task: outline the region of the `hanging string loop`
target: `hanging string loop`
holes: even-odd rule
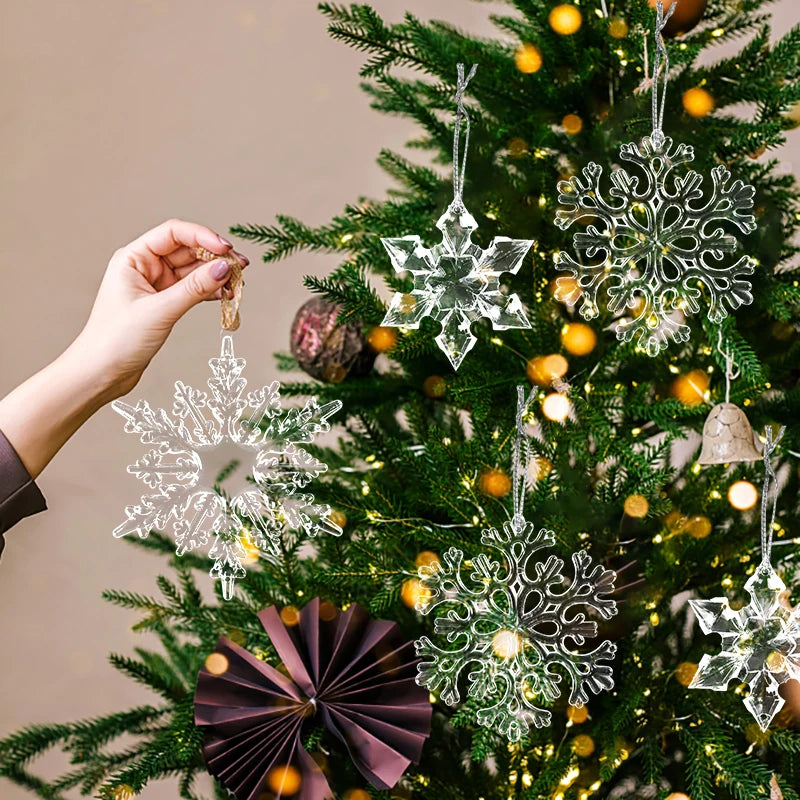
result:
[[[773,437],[772,426],[765,426],[765,442],[763,451],[764,467],[765,471],[761,502],[761,539],[762,563],[768,566],[771,562],[771,554],[773,531],[776,513],[777,501],[777,478],[771,463],[771,457],[786,431],[785,425],[781,427],[776,437]],[[772,507],[770,516],[769,511],[770,503]]]
[[[456,102],[456,117],[454,129],[453,160],[453,181],[454,203],[460,204],[462,200],[464,184],[464,179],[470,131],[470,118],[463,102],[463,95],[469,83],[474,76],[478,65],[474,63],[465,78],[465,65],[461,62],[457,67],[457,85],[455,98]],[[460,164],[459,161],[460,140],[462,124],[464,128],[464,143]]]
[[[717,351],[725,358],[725,376],[726,382],[725,399],[725,403],[730,403],[730,394],[731,382],[739,377],[741,373],[740,369],[736,368],[735,361],[727,348],[723,348],[723,338],[721,327],[718,331]]]
[[[536,389],[531,390],[526,398],[525,387],[518,385],[517,392],[516,431],[512,456],[513,524],[519,528],[524,524],[524,508],[525,496],[529,486],[529,469],[531,454],[530,438],[525,429],[525,417],[536,396]]]
[[[207,261],[222,259],[226,261],[230,268],[230,275],[229,282],[231,297],[227,294],[226,286],[221,289],[221,324],[222,330],[231,332],[237,330],[240,325],[240,317],[239,312],[244,284],[243,280],[241,263],[232,252],[221,256],[210,251],[203,247],[195,247],[194,254],[198,260]]]
[[[658,0],[656,6],[655,39],[656,46],[653,65],[652,90],[652,140],[657,147],[663,145],[665,138],[662,130],[668,80],[669,76],[669,55],[664,41],[663,30],[674,12],[677,5],[678,0],[674,1],[665,14],[663,6],[663,0]],[[663,77],[661,94],[659,99],[659,74],[663,58]]]

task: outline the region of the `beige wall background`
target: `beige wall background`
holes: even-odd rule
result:
[[[361,55],[329,39],[314,0],[235,0],[199,3],[188,0],[84,0],[74,2],[4,3],[0,28],[0,149],[0,260],[5,288],[0,304],[0,396],[59,353],[82,325],[111,252],[170,215],[202,222],[223,232],[236,221],[270,223],[278,211],[320,224],[360,194],[380,196],[389,183],[373,163],[380,147],[400,148],[412,130],[407,122],[373,113],[357,85]],[[106,662],[107,653],[149,643],[129,630],[134,616],[100,601],[100,592],[107,586],[154,593],[154,576],[163,563],[111,538],[125,506],[140,495],[140,486],[124,469],[140,453],[136,438],[122,434],[122,420],[108,408],[91,420],[58,455],[39,480],[51,509],[21,524],[10,533],[0,569],[0,736],[31,723],[69,720],[119,709],[152,699],[149,693],[116,673]],[[269,353],[287,348],[290,320],[306,295],[301,276],[328,271],[335,259],[302,254],[280,265],[261,265],[259,249],[244,245],[250,258],[237,351],[248,359],[246,375],[254,387],[278,376]],[[133,394],[169,408],[174,379],[203,386],[208,360],[218,346],[218,307],[209,304],[182,321]],[[372,0],[386,17],[399,20],[405,11],[449,20],[468,30],[487,31],[490,5],[456,0]],[[774,3],[777,33],[800,21],[796,0]],[[800,136],[795,131],[781,153],[786,171],[800,167]],[[151,784],[141,796],[150,800],[174,798],[171,782]],[[30,795],[0,781],[0,798],[22,800]],[[44,772],[53,773],[65,763],[56,755],[44,761]]]

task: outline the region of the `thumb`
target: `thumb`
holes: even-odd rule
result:
[[[159,293],[158,297],[165,314],[175,322],[194,306],[207,299],[212,299],[214,295],[227,281],[230,275],[230,265],[223,259],[216,259],[208,263],[198,267],[170,287]]]

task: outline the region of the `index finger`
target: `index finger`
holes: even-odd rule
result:
[[[170,219],[143,234],[130,244],[130,248],[136,252],[147,253],[160,257],[166,256],[183,247],[195,248],[199,246],[219,255],[224,255],[229,251],[232,245],[210,229],[198,224],[177,219]]]

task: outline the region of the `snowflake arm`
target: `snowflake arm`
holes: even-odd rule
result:
[[[166,411],[162,409],[154,411],[145,400],[138,401],[135,407],[120,400],[115,400],[112,404],[113,409],[126,418],[125,432],[138,434],[141,442],[145,444],[157,444],[159,452],[188,450],[191,444],[191,440],[182,421],[176,424],[169,417]]]

